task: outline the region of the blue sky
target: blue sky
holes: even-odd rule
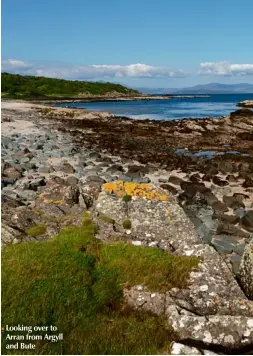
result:
[[[210,1],[198,0],[92,0],[2,0],[2,70],[24,74],[44,75],[74,79],[105,80],[123,83],[134,86],[159,87],[180,87],[202,83],[214,82],[229,83],[253,82],[253,24],[252,20],[253,0],[214,0]]]

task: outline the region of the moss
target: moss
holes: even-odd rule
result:
[[[132,197],[131,195],[126,194],[124,195],[123,195],[122,199],[124,202],[128,202],[131,201]]]
[[[115,220],[109,217],[104,215],[101,215],[100,214],[99,219],[103,221],[111,224],[115,224]]]
[[[34,237],[42,235],[46,233],[46,227],[43,225],[36,225],[26,230],[26,234],[30,236],[33,236]]]
[[[82,222],[82,226],[88,226],[94,223],[93,222],[90,218],[83,218]]]
[[[124,229],[131,229],[132,226],[131,221],[132,220],[127,219],[125,220],[124,220],[123,224],[122,224]]]
[[[36,210],[35,213],[37,216],[43,216],[44,214],[44,212],[40,210]]]

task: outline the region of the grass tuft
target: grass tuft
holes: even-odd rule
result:
[[[26,233],[27,235],[35,237],[38,236],[45,234],[47,230],[45,226],[43,225],[36,225],[26,230]]]
[[[131,195],[126,194],[122,196],[122,200],[125,202],[127,202],[131,201],[132,197]]]
[[[111,224],[115,224],[115,220],[109,217],[104,215],[101,215],[100,214],[99,219],[103,221]]]
[[[64,341],[55,343],[43,341],[37,342],[35,350],[25,352],[29,354],[169,354],[170,342],[174,339],[174,334],[164,318],[147,313],[135,311],[124,305],[122,297],[122,283],[130,286],[138,284],[146,285],[150,290],[165,291],[172,287],[180,287],[186,285],[189,272],[197,267],[198,259],[190,257],[181,257],[173,256],[161,250],[134,246],[125,243],[109,244],[104,244],[94,237],[97,228],[91,223],[84,227],[73,227],[62,230],[60,234],[48,241],[36,242],[28,242],[17,245],[7,245],[2,252],[2,325],[16,325],[20,324],[45,326],[54,325],[58,328],[57,333],[63,333]],[[6,350],[6,332],[2,332],[2,354],[23,354],[23,350]]]
[[[127,219],[123,221],[123,225],[122,223],[124,229],[131,229],[132,225],[131,220]]]

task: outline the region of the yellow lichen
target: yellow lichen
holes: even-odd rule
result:
[[[104,190],[109,193],[113,193],[117,195],[118,197],[122,197],[126,195],[131,196],[137,196],[135,197],[150,199],[148,200],[164,201],[168,200],[168,196],[162,191],[160,189],[156,188],[149,184],[140,183],[140,184],[132,182],[125,182],[121,180],[117,180],[117,181],[106,183],[104,186]]]
[[[50,199],[45,196],[43,195],[45,194],[40,194],[39,197],[42,201],[43,200],[47,202],[47,203],[51,203],[55,204],[60,205],[64,204],[64,198],[58,200],[56,199]]]

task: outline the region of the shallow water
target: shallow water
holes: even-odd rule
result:
[[[218,94],[202,98],[180,98],[161,100],[140,101],[124,102],[107,102],[85,103],[65,103],[57,104],[57,106],[66,106],[82,108],[86,108],[92,111],[107,111],[119,116],[125,116],[137,119],[169,120],[193,117],[191,118],[217,117],[226,116],[232,111],[239,109],[236,105],[236,103],[246,100],[253,100],[253,94]]]

